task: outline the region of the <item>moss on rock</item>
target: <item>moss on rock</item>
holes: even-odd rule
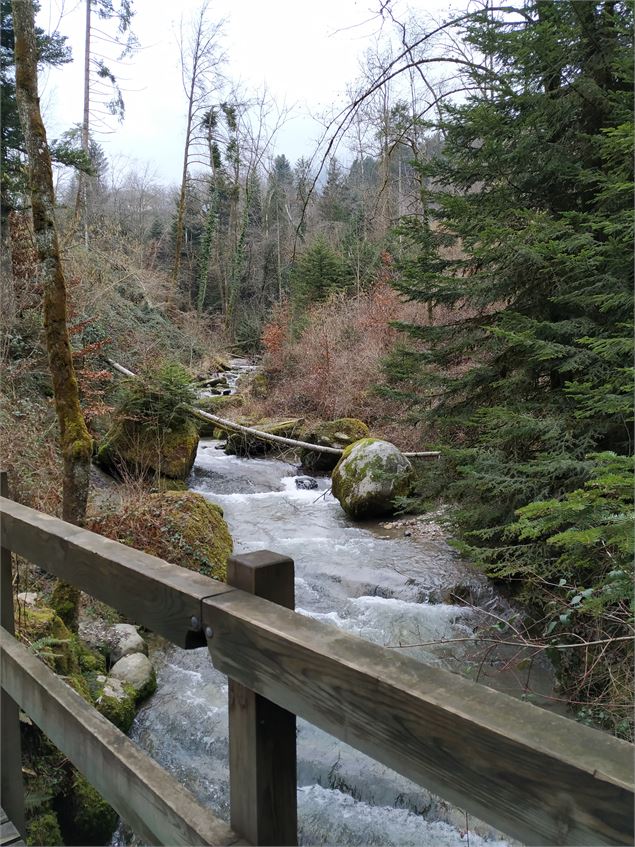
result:
[[[132,420],[119,421],[110,429],[97,453],[96,460],[107,472],[119,475],[125,472],[140,476],[158,475],[172,479],[185,479],[191,470],[195,459],[199,438],[198,430],[192,420],[186,419],[171,429]]]
[[[202,495],[192,492],[165,492],[148,495],[135,512],[126,514],[110,513],[93,520],[91,526],[93,530],[123,543],[181,566],[221,580],[226,580],[226,566],[233,549],[233,543],[221,508],[205,499]]]
[[[123,732],[127,733],[132,725],[136,712],[136,692],[132,686],[104,675],[99,674],[90,676],[87,681],[97,709],[100,713]]]
[[[330,447],[342,450],[359,440],[368,437],[370,433],[368,426],[359,419],[351,418],[341,418],[330,421],[320,422],[304,433],[302,440],[322,446]],[[329,472],[334,469],[340,458],[336,455],[316,452],[303,448],[300,454],[301,463],[308,473]]]
[[[30,820],[27,825],[27,844],[36,847],[53,847],[64,844],[58,820],[54,812],[49,810],[37,815]]]
[[[54,609],[44,606],[23,606],[17,620],[17,634],[19,638],[27,643],[46,664],[58,673],[65,676],[79,672],[79,643],[77,637],[73,635]]]
[[[232,455],[247,456],[262,455],[280,449],[280,445],[264,440],[253,434],[240,432],[230,432],[227,437],[225,452]],[[296,438],[302,424],[302,419],[297,419],[275,422],[265,420],[248,424],[250,426],[260,431],[287,438]]]
[[[390,515],[395,512],[395,498],[406,496],[410,491],[414,477],[412,465],[404,455],[393,445],[388,442],[370,438],[365,438],[347,447],[333,472],[332,481],[332,492],[349,516],[357,520],[361,520]]]

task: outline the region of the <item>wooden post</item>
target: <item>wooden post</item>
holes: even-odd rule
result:
[[[2,753],[2,767],[0,771],[0,802],[10,819],[24,838],[26,834],[24,808],[24,788],[22,774],[19,709],[16,702],[2,689],[0,703],[0,741]],[[13,636],[15,632],[11,551],[3,547],[0,550],[0,625]],[[7,471],[0,471],[0,496],[9,497]]]
[[[297,845],[296,716],[230,678],[229,683],[229,740],[231,828],[255,845]],[[294,564],[292,559],[267,551],[258,552],[233,557],[228,564],[228,584],[291,609],[295,607],[294,588]]]

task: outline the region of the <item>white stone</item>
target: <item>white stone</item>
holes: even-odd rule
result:
[[[147,656],[141,653],[134,653],[120,659],[110,670],[109,678],[115,680],[131,685],[134,689],[137,695],[145,694],[154,684],[155,672]]]
[[[140,653],[147,654],[147,646],[145,642],[138,632],[137,627],[131,624],[117,624],[110,629],[107,636],[109,647],[109,653],[111,664],[114,664],[124,657],[133,654]]]

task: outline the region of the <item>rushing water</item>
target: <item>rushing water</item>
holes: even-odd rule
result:
[[[202,441],[189,486],[223,507],[238,553],[267,548],[293,557],[296,566],[296,610],[377,643],[402,649],[416,659],[459,672],[477,668],[482,680],[508,690],[510,677],[495,673],[494,663],[480,661],[469,638],[486,613],[507,614],[510,609],[445,543],[416,541],[374,524],[353,525],[328,490],[329,480],[320,478],[318,490],[299,490],[296,485],[297,466],[275,459],[244,459],[226,455],[216,441]],[[454,845],[509,844],[484,825],[467,818],[464,813],[302,720],[298,722],[298,807],[301,844],[390,845]],[[162,645],[154,650],[159,690],[137,715],[131,737],[222,817],[228,818],[227,725],[227,679],[214,669],[205,648],[188,652]],[[467,583],[481,610],[438,602],[450,586]],[[430,646],[442,639],[465,639]]]

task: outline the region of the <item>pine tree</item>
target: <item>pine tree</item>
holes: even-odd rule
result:
[[[319,236],[313,243],[297,260],[293,268],[291,276],[291,284],[293,300],[301,309],[311,303],[321,301],[327,298],[329,294],[341,287],[344,276],[344,264],[340,255],[330,248],[325,240]]]
[[[16,98],[15,77],[13,16],[10,0],[0,0],[0,90],[1,96],[0,113],[2,117],[0,131],[0,195],[3,221],[8,212],[22,205],[22,198],[28,190],[26,183],[24,163],[25,155],[25,144],[23,132],[20,125]],[[38,52],[38,61],[43,64],[57,67],[71,61],[70,50],[66,43],[66,37],[55,33],[48,35],[39,27],[35,27],[35,34]],[[53,148],[52,152],[53,159],[65,161],[59,156]],[[35,5],[36,12],[40,5]]]
[[[403,222],[401,230],[418,248],[402,268],[400,290],[448,316],[442,324],[408,327],[419,349],[400,361],[400,374],[419,385],[414,402],[418,414],[435,426],[446,451],[438,476],[422,487],[422,495],[440,494],[458,504],[453,518],[464,548],[493,575],[519,577],[544,604],[548,622],[557,606],[546,606],[544,540],[509,531],[518,510],[532,503],[558,502],[599,474],[597,454],[632,455],[632,381],[631,352],[633,297],[632,237],[632,16],[631,2],[525,0],[519,14],[476,12],[465,21],[464,37],[487,61],[470,69],[468,83],[477,91],[462,104],[445,107],[443,115],[444,149],[423,174],[437,187],[425,216]],[[578,568],[572,558],[561,589],[552,589],[551,600],[581,585],[594,592],[606,577],[602,557],[578,553]],[[580,563],[598,562],[595,573]],[[602,544],[601,534],[587,541]]]

